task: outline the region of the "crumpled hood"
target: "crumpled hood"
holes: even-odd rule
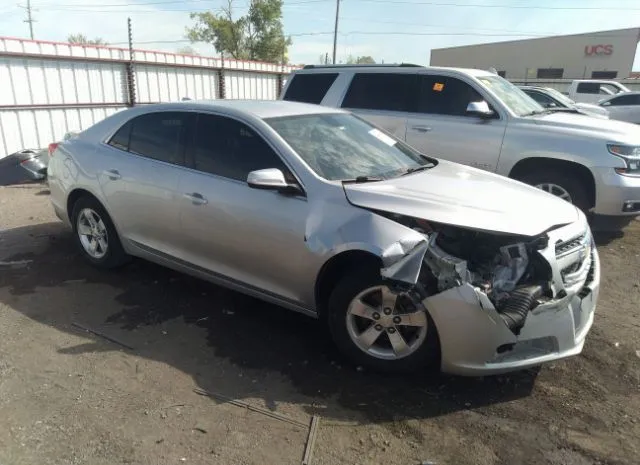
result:
[[[578,209],[567,202],[537,189],[519,182],[474,168],[441,160],[436,167],[409,175],[383,181],[354,184],[344,184],[344,189],[349,202],[356,206],[414,217],[435,222],[482,230],[530,236],[536,235],[556,226],[575,222],[579,217]]]
[[[589,137],[597,136],[607,141],[625,143],[629,144],[640,145],[640,128],[636,125],[630,123],[609,119],[591,118],[585,115],[579,115],[567,113],[557,112],[525,118],[529,119],[539,126],[545,126],[551,131],[566,130],[582,134]]]

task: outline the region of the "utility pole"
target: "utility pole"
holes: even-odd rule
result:
[[[333,63],[335,66],[336,62],[336,58],[337,36],[338,32],[339,12],[340,0],[336,0],[336,7],[335,26],[334,30],[333,51]]]
[[[32,17],[32,12],[33,10],[31,6],[31,1],[27,0],[27,6],[25,7],[21,5],[17,5],[21,8],[25,9],[27,13],[27,18],[24,22],[29,24],[30,37],[33,41],[34,37],[33,28],[33,23],[37,21]]]

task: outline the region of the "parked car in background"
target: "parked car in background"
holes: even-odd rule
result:
[[[299,101],[352,110],[425,154],[469,165],[520,180],[556,195],[578,206],[592,217],[594,227],[618,229],[629,223],[640,211],[640,133],[635,125],[545,109],[510,82],[493,73],[481,70],[427,67],[411,65],[327,66],[310,66],[294,72],[288,80],[282,96],[284,100]]]
[[[0,186],[3,186],[44,180],[46,178],[48,161],[47,149],[26,149],[14,153],[0,159]]]
[[[86,259],[98,267],[109,268],[125,264],[129,256],[141,257],[326,321],[338,347],[357,364],[388,371],[408,371],[434,364],[451,373],[478,375],[517,370],[580,353],[592,323],[599,290],[599,260],[585,216],[571,204],[519,182],[459,164],[427,157],[362,119],[341,110],[283,101],[195,101],[167,104],[147,105],[119,112],[56,147],[48,167],[51,199],[56,215],[73,228],[75,240]]]
[[[613,80],[573,80],[569,86],[567,93],[568,97],[577,102],[596,103],[604,97],[610,96],[625,92],[630,92],[630,89],[618,82]]]
[[[636,124],[640,124],[640,92],[630,92],[617,95],[603,99],[599,103],[600,106],[608,111],[611,118]]]
[[[518,86],[521,90],[532,98],[544,108],[551,110],[579,113],[598,118],[609,119],[609,114],[606,109],[596,104],[582,103],[575,102],[568,97],[557,90],[552,88],[533,86]]]

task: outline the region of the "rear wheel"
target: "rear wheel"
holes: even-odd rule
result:
[[[395,292],[382,282],[379,274],[373,272],[365,273],[360,272],[347,275],[337,284],[330,298],[328,320],[333,338],[340,350],[356,364],[369,367],[377,371],[396,372],[409,371],[436,365],[440,358],[439,343],[435,326],[428,312],[420,302],[416,302],[409,295]]]
[[[125,264],[129,259],[122,246],[112,221],[106,211],[96,199],[89,197],[80,197],[73,206],[72,215],[72,221],[75,239],[84,258],[96,266],[103,268],[114,268]]]
[[[519,180],[545,191],[573,204],[586,213],[591,208],[587,189],[584,185],[581,180],[568,174],[550,170],[548,171],[538,170],[522,175]]]

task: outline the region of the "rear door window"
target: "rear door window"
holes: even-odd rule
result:
[[[468,84],[456,78],[441,76],[422,75],[420,78],[420,92],[417,111],[423,113],[456,116],[467,116],[466,110],[470,102],[476,102],[484,100],[480,93]]]
[[[380,110],[406,112],[411,111],[417,94],[417,75],[401,73],[356,73],[342,102],[342,108]]]
[[[313,73],[303,74],[294,74],[285,94],[283,98],[284,100],[301,102],[315,104],[320,104],[329,89],[337,77],[339,73]]]
[[[188,114],[181,112],[155,112],[140,116],[132,120],[132,125],[128,150],[133,153],[164,162],[180,165],[184,165],[184,144],[187,118]]]

